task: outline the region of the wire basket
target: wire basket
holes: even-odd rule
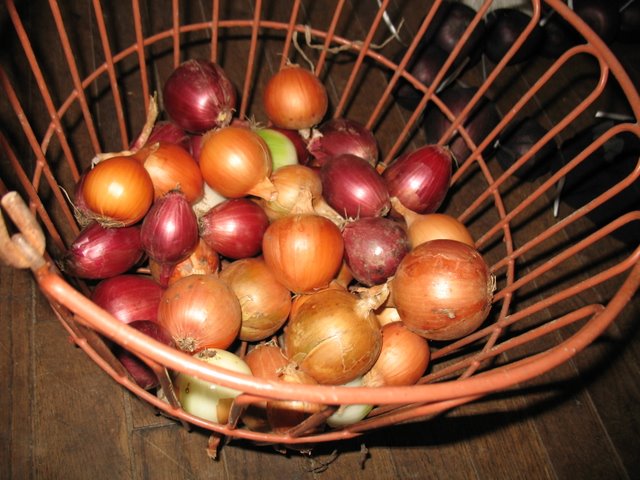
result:
[[[634,296],[640,282],[637,203],[639,166],[636,150],[625,163],[616,157],[616,174],[595,188],[575,189],[595,172],[603,178],[614,163],[604,153],[616,141],[631,145],[639,136],[640,99],[632,82],[605,43],[561,1],[525,2],[531,17],[523,31],[498,61],[465,58],[464,46],[492,8],[491,1],[483,2],[429,85],[409,73],[413,56],[428,39],[429,27],[445,8],[443,2],[394,2],[300,1],[215,2],[200,9],[191,2],[133,2],[115,13],[94,0],[91,8],[52,1],[35,23],[23,20],[23,6],[7,0],[4,7],[13,29],[0,74],[3,92],[2,175],[0,191],[17,190],[28,202],[27,209],[16,195],[4,195],[3,205],[21,234],[2,241],[15,266],[32,269],[37,283],[75,343],[115,381],[173,418],[227,436],[278,444],[304,444],[347,439],[380,427],[418,421],[535,378],[570,359],[604,332]],[[267,78],[289,61],[310,65],[329,89],[330,116],[357,119],[373,131],[380,145],[383,166],[404,152],[431,141],[425,121],[430,111],[442,111],[451,125],[435,142],[451,145],[456,138],[467,147],[453,175],[449,199],[443,209],[467,224],[498,282],[490,316],[479,330],[453,343],[433,343],[430,369],[417,385],[404,387],[301,386],[225,372],[151,340],[114,318],[87,299],[92,286],[60,274],[54,262],[80,231],[67,196],[97,152],[124,150],[143,125],[150,95],[159,90],[172,69],[187,58],[208,58],[220,64],[239,88],[238,116],[265,120],[260,98]],[[112,354],[104,339],[122,344],[152,365],[169,391],[167,370],[187,372],[211,382],[241,390],[227,424],[216,424],[186,413],[175,400],[168,402],[137,386]],[[244,407],[267,399],[303,400],[328,406],[284,433],[251,431],[238,421]],[[556,56],[514,65],[513,59],[538,26],[552,17],[565,20],[580,41]],[[505,133],[528,117],[542,122],[545,132],[525,151],[503,164],[498,155]],[[481,138],[475,140],[465,121],[484,97],[492,98],[501,113],[500,120]],[[345,428],[322,428],[325,418],[337,405],[375,404],[367,418]],[[452,81],[476,87],[467,106],[455,115],[441,98]],[[549,169],[537,175],[521,173],[547,147],[573,146],[548,161]],[[409,85],[414,95],[409,109],[396,104],[399,82]],[[616,92],[618,109],[608,123],[598,122],[596,112],[611,106],[611,91]],[[614,284],[615,295],[603,299],[598,286]],[[576,134],[595,125],[599,128],[585,137]],[[39,29],[51,33],[45,38],[34,34]],[[27,83],[35,84],[37,92],[24,90]]]

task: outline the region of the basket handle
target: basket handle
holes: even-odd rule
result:
[[[45,265],[44,254],[46,244],[44,234],[35,217],[19,194],[15,191],[11,191],[2,196],[1,203],[11,219],[20,232],[10,236],[2,214],[0,212],[0,260],[9,266],[16,268],[30,268],[35,271]]]

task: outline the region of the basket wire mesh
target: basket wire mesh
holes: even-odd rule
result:
[[[3,205],[23,235],[2,240],[24,267],[30,267],[40,288],[76,344],[114,380],[165,413],[182,421],[225,435],[263,442],[298,444],[351,438],[368,430],[409,421],[418,421],[534,378],[572,358],[604,332],[633,297],[640,283],[639,250],[636,239],[619,254],[606,251],[616,233],[638,229],[637,199],[617,215],[595,226],[588,222],[591,213],[604,209],[621,196],[637,193],[639,167],[637,155],[623,176],[565,215],[558,215],[557,186],[600,153],[606,143],[627,136],[639,138],[640,101],[635,87],[612,52],[562,1],[531,2],[531,21],[498,64],[484,62],[457,79],[477,86],[476,94],[459,114],[454,115],[440,97],[440,90],[476,26],[493,7],[490,1],[484,2],[430,85],[421,84],[409,71],[410,61],[444,2],[410,2],[403,6],[389,0],[374,2],[289,2],[287,8],[267,0],[250,4],[216,1],[195,14],[192,3],[173,0],[162,13],[159,5],[132,0],[129,25],[113,25],[109,10],[97,0],[79,26],[74,21],[75,9],[51,0],[45,22],[52,22],[58,37],[46,40],[67,62],[51,65],[41,45],[34,45],[21,17],[20,6],[9,0],[4,3],[15,34],[13,54],[19,53],[26,62],[3,60],[0,77],[3,92],[2,175],[0,191],[19,190],[38,223],[21,209],[19,199],[6,195]],[[96,153],[126,149],[143,122],[151,95],[179,62],[194,57],[208,58],[223,65],[240,91],[239,117],[265,118],[259,100],[267,77],[288,62],[309,63],[330,91],[332,117],[349,117],[362,122],[379,140],[384,166],[403,152],[425,143],[424,115],[428,108],[439,108],[452,124],[437,142],[447,145],[457,134],[470,149],[453,174],[450,199],[444,209],[467,224],[498,282],[491,315],[478,331],[451,343],[433,346],[431,368],[415,386],[379,388],[293,385],[225,372],[151,340],[118,321],[87,299],[91,286],[60,274],[54,261],[80,231],[67,195]],[[171,390],[167,370],[188,372],[205,380],[242,390],[225,425],[215,424],[186,413],[173,398],[168,403],[135,384],[104,343],[103,336],[125,346],[153,366],[165,390]],[[558,76],[574,69],[576,58],[587,58],[591,68],[588,85],[553,118],[547,118],[547,132],[509,167],[500,166],[491,150],[503,131],[539,107],[540,98],[566,101],[557,90]],[[626,118],[609,126],[556,168],[534,182],[523,181],[514,174],[546,146],[595,121],[593,115],[613,82],[625,100]],[[509,62],[549,11],[565,19],[583,40],[556,58],[543,63],[526,89],[512,85],[514,68]],[[239,418],[245,406],[268,399],[294,399],[325,404],[328,408],[283,434],[258,432],[243,428]],[[488,94],[501,105],[501,120],[477,145],[463,124],[475,107]],[[361,403],[377,405],[366,419],[342,429],[317,430],[336,406]],[[405,111],[394,104],[394,90],[401,79],[421,93],[414,109]],[[36,83],[38,101],[22,99],[20,85],[26,78]],[[615,281],[618,289],[612,298],[598,299],[597,287]],[[91,30],[95,45],[77,44],[77,28]],[[42,225],[48,248],[43,257],[44,240],[37,234]],[[577,272],[563,269],[570,262],[578,262]],[[100,127],[107,117],[115,128]],[[407,20],[401,29],[395,17]]]

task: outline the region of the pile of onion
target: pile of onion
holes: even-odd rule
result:
[[[489,314],[496,282],[464,224],[438,210],[448,195],[454,162],[450,148],[432,143],[402,153],[386,166],[378,164],[378,147],[374,133],[350,118],[336,118],[323,122],[328,108],[327,90],[314,73],[290,64],[274,75],[266,85],[263,99],[268,127],[233,116],[236,100],[234,87],[218,64],[191,59],[177,67],[164,86],[167,120],[154,124],[158,111],[151,108],[143,132],[127,151],[102,154],[76,185],[77,208],[93,220],[75,237],[60,263],[68,274],[98,282],[89,285],[92,301],[119,320],[167,346],[232,372],[291,384],[372,387],[417,384],[429,369],[431,341],[454,340],[477,330]],[[226,423],[239,391],[204,381],[180,371],[167,372],[144,355],[126,351],[126,343],[112,349],[136,383],[146,389],[159,389],[159,379],[173,381],[173,391],[156,393],[189,414],[215,423]],[[314,433],[319,428],[343,428],[363,420],[375,405],[327,405],[290,398],[261,399],[253,396],[255,404],[235,411],[248,429],[279,434]]]

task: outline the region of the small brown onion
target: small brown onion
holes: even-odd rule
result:
[[[428,339],[439,340],[451,340],[463,337],[476,330],[488,316],[495,287],[495,280],[483,258],[478,251],[466,244],[455,240],[442,239],[429,241],[416,247],[404,257],[390,283],[394,304],[404,324],[411,330]]]
[[[324,117],[328,108],[328,98],[326,88],[314,73],[310,71],[295,65],[285,67],[269,79],[265,88],[263,95],[264,108],[267,116],[274,125],[281,128],[298,130],[311,128],[319,123]]]
[[[262,258],[244,258],[231,263],[220,272],[220,279],[228,284],[239,299],[242,312],[242,323],[239,338],[244,341],[259,341],[267,338],[277,332],[287,320],[291,307],[291,292],[279,282],[267,266]]]
[[[284,433],[299,424],[313,414],[321,411],[324,407],[320,404],[297,400],[269,400],[267,403],[267,416],[268,422],[273,432],[278,433]],[[318,383],[315,379],[300,369],[294,363],[290,363],[279,371],[278,381],[303,385],[313,385]]]
[[[374,365],[364,376],[364,384],[371,387],[413,385],[420,379],[426,370],[430,360],[430,352],[427,340],[419,335],[411,331],[401,322],[389,323],[382,327],[382,346],[380,354]]]
[[[431,240],[440,239],[450,239],[460,241],[472,247],[475,247],[475,243],[468,229],[459,221],[454,217],[441,213],[419,214],[404,207],[395,197],[390,200],[394,210],[400,214],[404,219],[407,225],[407,233],[412,248]]]
[[[179,190],[184,194],[188,202],[192,204],[199,200],[202,196],[204,183],[199,166],[189,152],[179,145],[166,142],[159,142],[150,148],[148,154],[144,159],[142,163],[152,179],[156,199],[173,190]]]
[[[263,256],[266,263],[280,282],[291,291],[297,293],[307,292],[326,287],[338,272],[342,265],[344,245],[341,233],[338,227],[325,217],[312,214],[294,214],[276,220],[269,225],[263,237]]]
[[[306,166],[297,164],[283,166],[273,172],[270,179],[276,190],[276,194],[272,201],[263,201],[264,209],[271,221],[289,214],[295,209],[297,213],[303,213],[300,209],[300,204],[310,200],[309,211],[313,211],[313,200],[320,198],[322,191],[322,185],[319,177],[316,171]]]
[[[241,324],[241,312],[240,305],[236,296],[228,285],[213,275],[191,275],[178,280],[168,287],[162,296],[158,310],[158,322],[170,333],[179,349],[191,353],[210,348],[226,349],[236,340]]]
[[[236,198],[252,195],[269,200],[274,196],[275,190],[269,178],[272,171],[272,161],[268,147],[264,140],[254,131],[247,128],[235,126],[230,126],[207,133],[202,142],[199,164],[204,180],[211,188],[223,196],[229,198]]]
[[[271,340],[257,345],[247,353],[244,359],[255,377],[272,380],[279,380],[281,374],[284,369],[290,363],[275,340]],[[266,414],[267,400],[249,405],[242,415],[242,420],[247,428],[254,431],[261,431],[265,432],[271,430]]]
[[[339,385],[344,384],[362,375],[372,367],[380,352],[382,340],[380,328],[373,311],[378,305],[373,304],[368,296],[362,299],[351,293],[339,288],[330,288],[309,295],[302,304],[297,307],[291,316],[284,332],[285,354],[294,362],[299,365],[300,369],[312,376],[318,383]]]
[[[190,275],[199,274],[203,275],[210,274],[217,274],[220,266],[220,258],[217,252],[210,247],[202,238],[200,238],[197,247],[189,257],[173,266],[166,281],[167,285],[170,285],[179,279]],[[162,266],[157,262],[150,258],[149,263],[150,273],[155,280],[159,283],[162,270]]]

